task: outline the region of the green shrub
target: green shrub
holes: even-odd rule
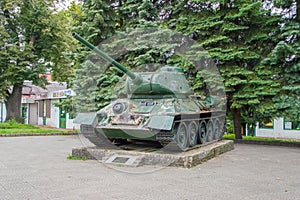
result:
[[[243,140],[253,140],[262,141],[266,141],[275,142],[273,141],[282,142],[300,142],[299,140],[287,140],[272,138],[264,138],[252,136],[242,136]],[[224,134],[222,138],[224,139],[228,139],[232,140],[235,139],[235,135],[233,134]]]
[[[39,127],[29,124],[22,124],[18,123],[14,120],[12,120],[2,123],[0,123],[0,129],[39,129]]]
[[[45,129],[21,129],[17,128],[19,129],[0,129],[0,134],[15,134],[32,133],[41,134],[41,133],[45,134],[50,133],[61,133],[62,135],[62,132],[57,130]]]
[[[233,126],[231,121],[227,121],[226,124],[226,132],[229,133],[233,133]]]
[[[233,134],[224,134],[222,138],[225,139],[232,139],[230,140],[235,139],[235,135]]]

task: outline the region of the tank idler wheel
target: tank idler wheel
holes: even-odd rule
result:
[[[221,131],[220,123],[218,119],[215,119],[214,122],[214,131],[213,132],[215,141],[216,140],[221,139],[222,134]]]
[[[188,146],[188,135],[187,126],[185,122],[180,122],[177,129],[175,137],[175,141],[179,147],[183,150],[185,150]]]
[[[207,142],[209,142],[213,141],[214,137],[214,129],[212,120],[209,120],[207,124]]]
[[[205,144],[206,142],[207,134],[207,130],[206,123],[204,120],[200,122],[198,133],[198,137],[200,141],[201,144]]]
[[[191,122],[188,127],[189,139],[189,146],[191,146],[191,147],[196,145],[197,143],[198,132],[198,128],[199,128],[196,122],[197,121],[191,121]]]

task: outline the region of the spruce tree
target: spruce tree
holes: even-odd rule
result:
[[[182,33],[197,42],[197,46],[202,46],[209,54],[217,66],[222,75],[227,94],[227,104],[229,113],[233,117],[234,125],[234,132],[237,138],[241,138],[241,125],[242,121],[249,123],[262,120],[267,120],[277,114],[278,105],[274,103],[274,99],[282,89],[282,82],[275,77],[282,75],[281,65],[268,65],[268,60],[279,41],[281,32],[280,27],[283,22],[281,16],[271,13],[271,9],[264,9],[265,5],[264,1],[239,0],[235,1],[224,0],[194,1],[171,1],[167,0],[161,1],[107,1],[103,6],[110,6],[110,17],[106,18],[106,14],[101,15],[104,21],[111,22],[108,29],[113,34],[117,31],[126,33],[129,29],[150,27],[167,28]],[[168,52],[173,48],[171,44],[165,45],[157,45],[154,49],[141,45],[131,46],[125,43],[126,54],[116,59],[129,68],[137,69],[145,63],[154,62],[161,64],[179,65],[183,67],[195,91],[200,95],[208,86],[203,77],[208,74],[194,72],[190,63],[176,55]],[[96,81],[100,89],[96,101],[103,102],[98,105],[104,106],[120,74],[116,71],[101,75],[99,81]],[[97,34],[89,33],[88,30],[102,32],[101,26],[97,26],[93,19],[86,16],[94,16],[97,10],[95,6],[91,6],[84,9],[84,20],[81,20],[82,25],[91,29],[84,28],[82,33],[89,39],[89,35],[95,39]],[[293,75],[295,71],[291,71],[284,76]],[[115,44],[105,44],[113,49]],[[93,44],[100,41],[91,39]],[[217,82],[211,78],[210,84]],[[94,1],[83,1],[85,3]],[[216,84],[216,88],[221,87]]]
[[[100,59],[87,48],[81,44],[78,43],[77,51],[73,51],[76,64],[75,78],[73,81],[73,88],[77,95],[75,96],[73,101],[77,111],[95,111],[109,103],[111,93],[109,92],[118,78],[115,74],[116,70],[107,68],[106,63]],[[111,1],[105,0],[100,1],[90,0],[84,0],[81,5],[73,3],[69,9],[74,22],[73,27],[73,31],[77,33],[94,45],[97,46],[106,39],[113,36],[119,23],[118,18]]]
[[[224,1],[211,1],[203,2],[193,1],[193,3],[180,7],[180,9],[172,11],[171,19],[168,23],[170,28],[174,28],[189,35],[199,42],[209,53],[215,61],[223,77],[227,95],[227,106],[233,118],[234,126],[234,131],[236,138],[241,139],[241,132],[242,116],[251,113],[253,116],[261,105],[267,105],[271,98],[275,96],[278,89],[278,84],[272,80],[266,78],[258,73],[257,68],[261,62],[272,50],[277,43],[279,34],[278,30],[280,17],[271,15],[270,11],[262,9],[262,5],[260,1],[255,2],[246,0],[230,1]],[[260,112],[264,112],[264,108],[260,108]],[[269,109],[274,108],[271,105]]]
[[[283,16],[284,20],[281,26],[280,33],[280,40],[272,51],[269,57],[264,61],[264,65],[273,68],[277,68],[276,73],[273,78],[277,80],[281,85],[281,91],[274,98],[275,106],[277,110],[277,117],[285,117],[286,120],[294,122],[296,124],[300,123],[300,112],[299,114],[300,106],[300,65],[299,61],[300,49],[300,5],[299,1],[293,0],[287,1],[275,0],[275,5],[279,10]]]

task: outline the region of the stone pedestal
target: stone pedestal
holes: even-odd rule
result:
[[[109,164],[121,166],[129,166],[133,167],[146,166],[171,166],[189,168],[195,166],[221,154],[234,149],[233,141],[227,140],[223,140],[211,144],[193,149],[186,152],[166,152],[161,149],[160,150],[144,151],[140,149],[132,149],[128,150],[120,149],[103,149],[95,147],[91,147],[75,148],[72,149],[72,156],[81,158],[92,159],[97,160],[106,164]]]

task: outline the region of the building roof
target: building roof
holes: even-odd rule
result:
[[[56,82],[49,82],[49,84],[44,88],[37,86],[33,84],[32,85],[32,81],[25,81],[22,90],[22,94],[25,95],[45,94],[49,92],[50,92],[67,89],[67,84],[63,82],[64,83]]]
[[[35,85],[33,85],[31,81],[29,82],[30,81],[26,81],[25,80],[24,85],[22,89],[22,94],[25,95],[32,95],[40,93],[47,93],[47,90]]]
[[[45,86],[47,87],[46,88],[47,92],[62,90],[68,89],[67,88],[67,84],[63,82],[64,83],[58,82],[50,82],[50,84]]]

